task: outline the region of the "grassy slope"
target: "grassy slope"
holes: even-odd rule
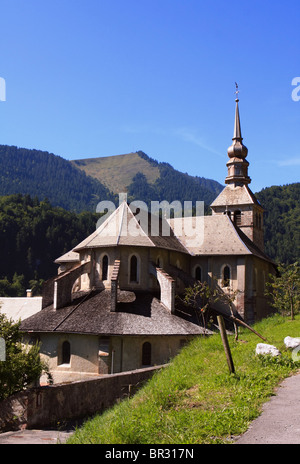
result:
[[[68,443],[142,444],[169,444],[224,443],[232,441],[233,437],[245,432],[252,420],[259,415],[262,405],[273,393],[275,388],[280,381],[298,368],[300,364],[292,362],[291,353],[286,350],[283,341],[285,336],[300,336],[300,315],[293,321],[275,316],[256,324],[255,328],[283,352],[280,358],[262,358],[255,356],[255,345],[263,341],[246,329],[240,330],[240,341],[236,342],[230,336],[230,343],[236,374],[229,375],[220,335],[204,338],[197,338],[186,347],[181,352],[166,368],[159,372],[132,398],[124,400],[108,411],[88,421],[69,439]]]
[[[146,176],[148,183],[154,183],[159,176],[159,171],[158,167],[153,166],[148,162],[136,153],[130,153],[122,155],[97,158],[92,158],[73,161],[76,166],[85,171],[87,175],[94,177],[103,183],[108,188],[115,193],[123,192],[127,191],[126,187],[130,185],[134,176],[137,172],[141,172]]]

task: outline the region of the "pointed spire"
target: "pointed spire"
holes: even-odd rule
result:
[[[227,163],[228,170],[228,174],[224,183],[238,185],[247,184],[251,181],[248,175],[248,168],[249,164],[245,158],[247,157],[248,151],[247,147],[243,144],[242,139],[243,141],[241,130],[238,93],[239,93],[237,83],[236,85],[236,96],[235,103],[236,101],[235,113],[234,132],[232,140],[233,141],[232,145],[228,148],[227,152],[230,159]]]
[[[242,141],[241,127],[240,122],[239,109],[238,104],[239,100],[238,98],[234,101],[236,101],[235,122],[234,129],[234,133],[233,140],[238,140]]]
[[[240,99],[236,98],[235,120],[234,129],[233,144],[229,147],[227,151],[229,158],[233,158],[234,157],[242,159],[246,158],[248,151],[247,147],[243,145],[242,140],[243,140],[241,132],[241,126],[240,121],[239,108],[238,104],[239,100]]]
[[[238,96],[239,92],[238,87],[238,85],[235,81],[236,91],[234,92],[236,95],[236,100],[235,98],[236,105],[235,116],[234,135],[233,139],[231,140],[235,140],[239,139],[241,142],[242,140],[241,129],[240,122],[239,109],[238,104],[239,100]]]

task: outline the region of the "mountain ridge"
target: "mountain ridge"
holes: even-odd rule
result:
[[[0,145],[0,196],[15,194],[28,194],[41,200],[47,198],[53,206],[58,206],[74,212],[89,211],[95,211],[98,202],[105,200],[118,202],[117,193],[128,192],[128,201],[137,200],[144,201],[149,204],[150,200],[182,201],[204,201],[207,209],[209,205],[221,190],[223,186],[216,181],[183,173],[174,169],[170,164],[156,161],[141,151],[123,155],[117,155],[109,157],[89,158],[71,161],[49,152],[33,149],[20,148],[15,146]]]
[[[210,204],[224,187],[215,180],[197,176],[193,176],[174,169],[169,163],[156,161],[141,150],[127,154],[77,160],[71,161],[88,175],[102,181],[113,193],[117,194],[121,191],[127,192],[130,201],[137,199],[149,203],[154,200],[160,201],[165,200],[171,203],[173,200],[186,201],[204,201],[206,206],[207,211]],[[119,188],[113,188],[115,184]]]

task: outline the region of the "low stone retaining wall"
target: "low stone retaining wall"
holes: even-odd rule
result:
[[[144,382],[151,378],[155,371],[166,366],[157,366],[149,368],[109,375],[105,375],[101,378],[64,384],[59,384],[33,388],[16,394],[0,402],[0,431],[16,430],[22,428],[41,428],[55,425],[59,422],[68,421],[91,416],[104,410],[114,405],[118,399],[122,399],[142,386]]]

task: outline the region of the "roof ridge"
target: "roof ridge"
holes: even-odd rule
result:
[[[125,208],[124,207],[125,201],[123,201],[123,203],[118,207],[116,211],[122,206],[123,206],[123,209],[121,214],[121,218],[119,226],[119,230],[116,243],[118,246],[119,242],[121,233],[122,229],[122,228],[124,217]]]
[[[151,238],[151,235],[149,235],[148,231],[146,232],[141,225],[137,219],[136,216],[130,208],[128,205],[128,208],[131,212],[132,215],[140,230],[141,230],[145,237],[147,237],[150,242],[154,247],[155,245]],[[149,225],[149,219],[148,217],[147,225]]]
[[[252,201],[254,202],[254,204],[259,206],[263,209],[262,205],[260,204],[255,195],[249,187],[248,185],[245,185],[247,193]]]
[[[250,246],[253,247],[254,251],[253,253],[245,242],[245,246],[249,249],[250,253],[260,257],[260,258],[268,261],[274,264],[276,263],[262,250],[239,228],[233,224],[233,225],[236,229],[236,231],[242,241],[244,240],[250,242]]]
[[[128,214],[128,210],[131,216],[131,219],[129,220],[134,220],[138,227],[139,231],[143,232],[140,235],[148,239],[148,240],[152,246],[155,246],[154,242],[151,240],[151,236],[145,231],[137,219],[136,216],[131,209],[129,205],[125,202],[124,208],[124,210],[126,205]],[[127,229],[128,231],[128,226],[129,224],[127,222]],[[117,243],[118,245],[119,243],[119,239]],[[122,223],[123,221],[123,216],[122,218]]]
[[[53,332],[56,331],[59,326],[65,322],[67,318],[73,314],[78,307],[83,303],[92,292],[94,290],[90,290],[82,299],[63,319],[52,329]]]

